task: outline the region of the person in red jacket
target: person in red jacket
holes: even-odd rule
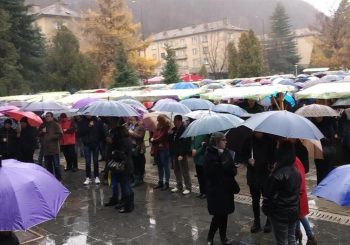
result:
[[[305,230],[306,234],[308,238],[307,245],[316,245],[317,243],[314,235],[310,226],[309,222],[307,218],[307,215],[309,212],[308,200],[306,186],[305,172],[303,163],[300,161],[298,157],[296,157],[294,164],[299,173],[301,177],[300,197],[299,198],[299,221],[301,221],[297,223],[296,232],[296,240],[300,243],[298,244],[302,244],[302,234],[300,228],[300,222],[301,222]]]
[[[63,136],[60,141],[60,145],[63,153],[66,160],[67,165],[66,166],[65,171],[71,171],[76,172],[78,168],[77,165],[77,155],[75,149],[76,139],[75,132],[76,130],[73,122],[70,118],[69,119],[65,113],[61,113],[60,117],[59,118],[59,123],[61,127],[63,132]]]

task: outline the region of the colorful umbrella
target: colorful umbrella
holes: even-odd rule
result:
[[[17,110],[21,109],[16,106],[10,105],[2,105],[4,106],[0,106],[0,113],[3,113],[9,111]]]
[[[23,117],[27,117],[29,125],[33,126],[34,127],[39,127],[43,122],[41,118],[42,117],[40,117],[34,113],[29,111],[19,111],[13,110],[15,111],[9,111],[5,112],[5,115],[18,121],[22,119]]]
[[[3,160],[0,169],[0,198],[1,202],[0,217],[0,231],[9,231],[26,230],[45,221],[55,218],[70,192],[50,173],[40,166],[32,163],[25,163],[17,161],[13,159],[8,160]]]

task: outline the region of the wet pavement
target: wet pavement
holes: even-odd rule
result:
[[[84,171],[64,173],[63,182],[69,189],[71,193],[55,220],[48,221],[32,229],[28,232],[18,234],[23,244],[36,245],[59,245],[63,244],[72,245],[99,244],[103,245],[120,244],[164,245],[173,244],[206,244],[206,238],[211,219],[207,212],[206,201],[195,198],[195,192],[185,197],[181,194],[173,194],[168,191],[153,190],[153,186],[157,179],[156,169],[148,158],[146,184],[135,188],[135,211],[129,214],[119,214],[114,208],[102,206],[110,196],[110,189],[105,185],[97,186],[93,184],[89,186],[83,186],[84,176]],[[245,168],[241,165],[238,178],[241,188],[241,193],[237,197],[235,214],[230,215],[227,234],[237,244],[250,244],[261,245],[274,244],[272,234],[250,234],[250,227],[253,220],[251,206],[243,203],[249,203],[248,189],[245,183]],[[348,244],[350,240],[349,225],[338,224],[336,219],[332,222],[324,221],[322,217],[316,217],[310,220],[319,243],[327,245]],[[319,199],[309,198],[313,209],[318,210],[324,206],[323,212],[331,212],[333,216],[337,213],[346,217],[349,212],[349,208],[341,208],[331,203]],[[198,191],[198,187],[192,167],[192,174],[194,185],[194,192]],[[311,172],[308,182],[309,187],[314,186],[313,173]],[[218,234],[216,234],[216,244],[220,244]],[[83,168],[82,159],[79,168]]]

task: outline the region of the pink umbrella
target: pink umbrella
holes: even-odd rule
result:
[[[0,113],[4,113],[4,112],[16,110],[20,110],[20,108],[16,106],[8,105],[2,105],[4,106],[0,106]]]

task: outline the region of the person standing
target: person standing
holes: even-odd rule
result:
[[[0,146],[0,150],[2,157],[2,159],[14,159],[16,158],[17,148],[17,141],[18,143],[17,132],[12,127],[12,120],[10,119],[6,119],[3,126],[0,130],[0,141],[1,139]]]
[[[207,239],[208,245],[212,245],[216,231],[219,229],[220,236],[222,244],[227,245],[232,244],[230,240],[226,237],[228,214],[233,213],[235,209],[234,200],[234,194],[235,176],[237,172],[231,153],[226,148],[226,142],[225,135],[220,132],[211,134],[210,142],[204,157],[204,170],[206,174],[207,197],[207,201],[209,214],[213,215]]]
[[[19,149],[18,160],[24,162],[28,162],[33,163],[34,161],[33,157],[35,149],[36,149],[38,145],[37,138],[38,134],[37,129],[29,125],[27,117],[23,117],[20,121],[21,127],[19,142]]]
[[[66,160],[67,165],[66,166],[65,171],[71,171],[76,172],[78,168],[77,163],[77,156],[75,148],[76,140],[75,130],[76,131],[73,121],[70,118],[69,119],[65,113],[61,113],[59,120],[59,123],[61,127],[63,132],[63,136],[60,141],[60,145],[63,153]]]
[[[301,177],[294,165],[296,157],[295,150],[292,142],[286,141],[280,141],[278,147],[276,154],[276,163],[273,170],[268,179],[265,190],[262,209],[266,216],[267,215],[271,222],[276,243],[277,245],[284,244],[295,245],[296,243],[295,236],[296,224],[299,219],[299,199],[301,183]]]
[[[60,146],[59,143],[60,140],[63,135],[62,129],[58,123],[54,121],[53,114],[52,112],[47,112],[45,115],[45,122],[39,126],[39,137],[41,138],[42,146],[43,153],[46,167],[49,172],[53,173],[58,180],[61,180],[60,164],[59,159]]]
[[[169,137],[169,143],[171,156],[173,157],[174,171],[176,178],[177,186],[170,191],[174,193],[180,192],[184,195],[188,195],[191,191],[192,187],[188,164],[187,155],[190,151],[190,138],[180,138],[185,130],[185,127],[183,123],[183,119],[181,115],[176,115],[174,118],[174,126],[170,132]],[[185,188],[183,191],[183,181],[184,180]]]

